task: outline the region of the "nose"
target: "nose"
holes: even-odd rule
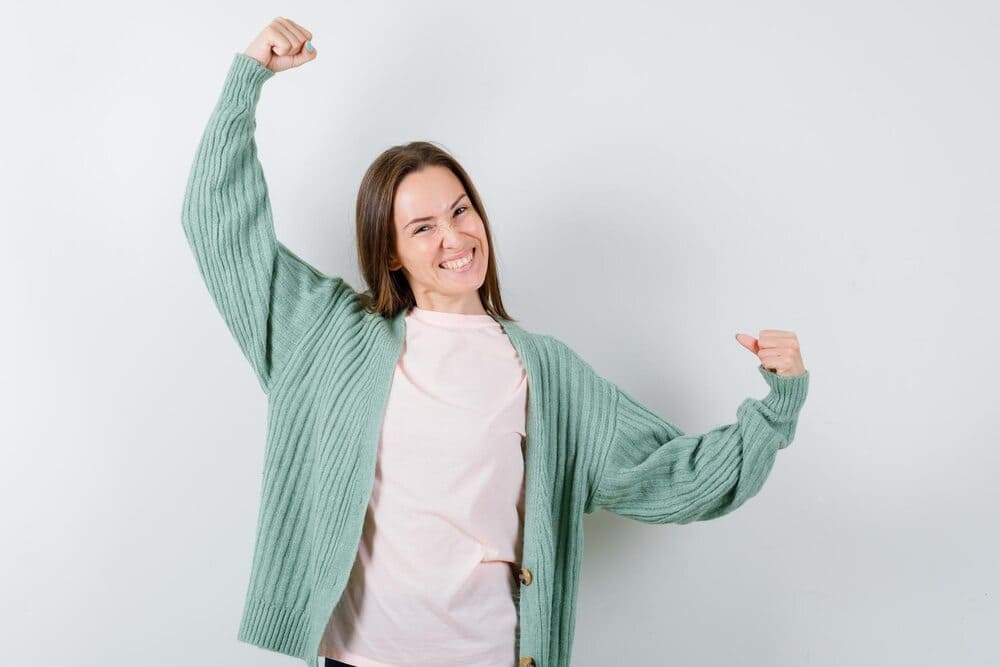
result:
[[[450,242],[459,239],[460,234],[453,221],[449,220],[439,227],[441,235],[445,240]]]

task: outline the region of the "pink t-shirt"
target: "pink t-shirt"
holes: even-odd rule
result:
[[[519,585],[512,567],[521,557],[524,503],[524,446],[528,378],[517,353],[498,322],[488,315],[457,314],[414,308],[405,315],[406,336],[402,355],[396,367],[382,427],[373,489],[356,560],[344,592],[329,621],[319,653],[358,667],[511,667],[518,619],[514,595]]]

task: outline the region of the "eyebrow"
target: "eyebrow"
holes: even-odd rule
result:
[[[429,216],[428,217],[414,218],[404,226],[404,229],[417,222],[421,222],[430,220],[433,218]],[[463,192],[447,210],[454,208],[467,194]]]

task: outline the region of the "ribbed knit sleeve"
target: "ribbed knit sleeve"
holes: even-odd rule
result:
[[[788,446],[794,438],[799,413],[807,395],[809,372],[796,376],[780,376],[759,365],[758,369],[771,390],[764,399],[747,398],[737,409],[737,421],[701,434],[685,434],[676,426],[656,415],[625,391],[617,388],[614,399],[614,426],[605,451],[598,459],[598,483],[592,498],[592,505],[644,523],[684,523],[715,518],[733,511],[757,493],[770,473],[778,450]]]
[[[248,55],[235,53],[219,99],[200,140],[189,177],[182,210],[182,226],[210,295],[256,374],[260,385],[266,394],[305,331],[334,296],[351,290],[339,277],[329,278],[296,256],[275,238],[267,188],[254,139],[256,107],[263,84],[275,74]]]

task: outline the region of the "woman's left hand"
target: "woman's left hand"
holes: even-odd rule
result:
[[[743,346],[758,356],[760,362],[765,368],[774,372],[778,375],[790,377],[804,374],[806,370],[801,356],[797,337],[795,333],[781,330],[760,330],[758,340],[749,335],[740,333],[736,334],[736,340]]]

